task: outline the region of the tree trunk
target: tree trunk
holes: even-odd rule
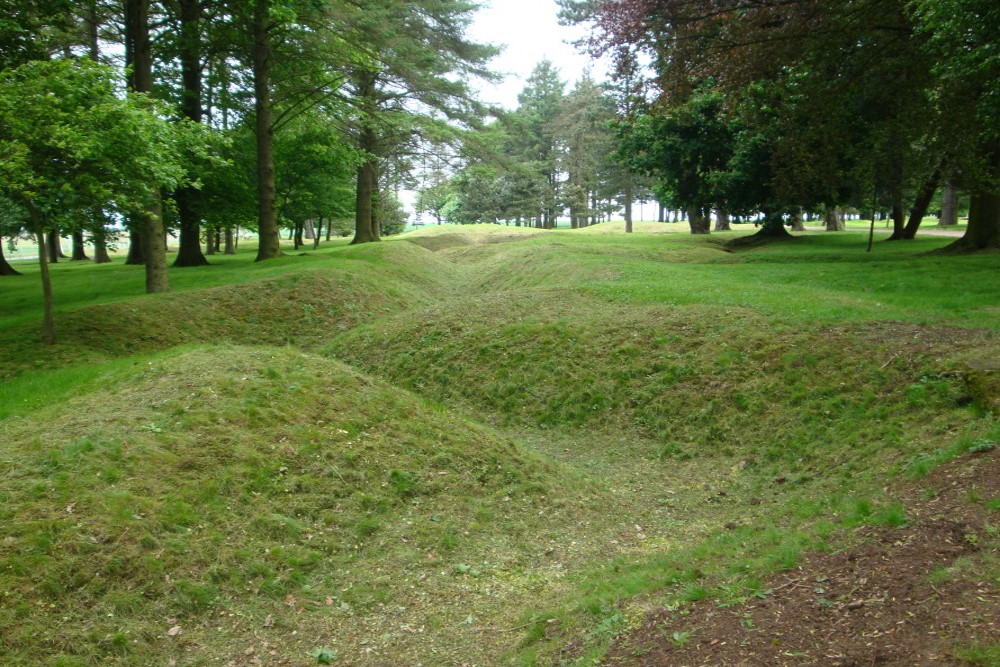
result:
[[[319,215],[317,219],[316,227],[313,234],[313,250],[317,250],[320,246],[322,235],[324,221],[323,216]]]
[[[332,227],[333,217],[327,219],[327,223],[325,239],[328,243],[332,238],[332,231],[333,233]]]
[[[93,260],[96,264],[111,263],[111,258],[108,251],[107,240],[107,233],[103,225],[97,225],[92,233],[92,237],[94,249],[94,255]]]
[[[125,263],[127,265],[141,265],[145,263],[142,248],[141,237],[138,231],[134,230],[131,225],[139,225],[138,216],[134,216],[135,220],[130,224],[129,235],[129,247]]]
[[[271,50],[269,28],[269,0],[254,0],[252,64],[256,115],[255,132],[257,147],[257,161],[256,170],[258,201],[258,228],[259,246],[256,261],[262,261],[280,256],[280,234],[277,222],[275,203],[276,193],[273,148],[273,128],[270,71]]]
[[[373,205],[374,191],[377,186],[377,169],[374,152],[377,146],[376,136],[372,128],[364,127],[359,135],[359,148],[368,155],[357,171],[355,222],[355,235],[350,244],[358,244],[378,241],[380,239],[373,228],[377,221],[374,216]],[[360,86],[362,96],[374,94],[374,77],[363,76]]]
[[[657,222],[664,223],[666,219],[666,212],[665,207],[663,203],[658,202],[658,215]]]
[[[716,214],[716,218],[715,231],[731,231],[731,221],[729,213],[723,209],[717,209]]]
[[[86,254],[85,249],[85,245],[82,231],[76,231],[71,234],[72,244],[72,252],[71,261],[88,261],[89,259]]]
[[[846,227],[836,208],[828,205],[824,210],[823,215],[826,231],[833,232],[845,231]]]
[[[46,231],[46,250],[49,263],[57,263],[59,258],[64,256],[59,248],[60,244],[60,238],[58,232],[55,230]],[[42,249],[40,245],[38,249]]]
[[[0,276],[5,276],[22,275],[12,267],[5,258],[3,248],[3,238],[0,236]]]
[[[706,216],[702,210],[694,208],[687,210],[687,215],[691,233],[697,235],[710,233],[710,225],[711,223],[710,216]]]
[[[1000,192],[994,189],[972,193],[967,229],[963,237],[948,246],[943,250],[957,252],[965,252],[1000,249]],[[993,145],[987,149],[987,155],[994,174],[1000,173],[1000,146]]]
[[[903,239],[908,240],[914,239],[917,232],[927,211],[937,189],[940,179],[940,171],[935,171],[924,184],[916,198],[908,220],[903,233]]]
[[[29,202],[26,206],[38,246],[38,259],[43,291],[43,321],[42,340],[44,345],[53,345],[55,342],[54,315],[52,289],[47,254],[46,234],[43,229],[40,214],[33,204]]]
[[[302,221],[297,221],[294,223],[293,234],[293,244],[294,250],[297,250],[304,245],[303,236],[303,228],[304,226]]]
[[[182,87],[181,112],[183,117],[200,124],[202,120],[202,96],[201,41],[200,25],[201,17],[201,0],[178,0],[180,24],[179,44]],[[191,187],[183,187],[175,193],[179,223],[179,248],[173,266],[178,267],[205,266],[208,262],[200,248],[200,223],[196,203],[198,191]]]
[[[893,230],[890,236],[887,240],[891,241],[900,240],[904,238],[906,220],[903,199],[903,168],[902,163],[897,161],[897,166],[895,175],[895,179],[892,190],[892,204],[890,215]]]
[[[633,178],[631,171],[626,169],[625,198],[625,229],[626,233],[633,233],[632,207],[634,195]]]
[[[760,229],[754,236],[758,237],[779,238],[796,238],[789,233],[785,226],[782,214],[773,212],[766,212]]]
[[[153,88],[151,43],[149,33],[149,0],[126,0],[125,5],[126,27],[126,54],[131,66],[130,87],[137,92],[151,93]],[[159,192],[151,193],[151,200],[141,217],[141,225],[139,232],[145,268],[147,293],[165,292],[169,290],[169,281],[166,262],[165,236],[162,221],[162,205]]]
[[[371,229],[376,242],[381,240],[381,221],[382,193],[380,187],[380,183],[379,164],[377,160],[373,162],[372,183]]]
[[[968,225],[964,236],[948,246],[946,250],[961,251],[973,251],[991,249],[1000,249],[1000,194],[994,193],[974,193],[971,198],[971,203],[969,212]]]
[[[791,231],[803,232],[806,231],[804,226],[802,208],[795,208],[790,215]]]
[[[210,229],[205,231],[205,254],[209,256],[216,254],[215,233]]]
[[[223,254],[228,255],[236,255],[235,238],[234,230],[230,227],[227,227],[224,231],[225,248]]]
[[[942,206],[939,221],[939,226],[944,227],[954,226],[958,224],[958,196],[956,183],[954,178],[948,178],[943,185],[942,194]]]
[[[145,259],[146,292],[151,294],[170,291],[169,276],[167,267],[165,237],[163,229],[161,203],[157,202],[149,205],[144,213],[144,228],[141,236],[143,255]]]
[[[372,230],[372,188],[375,170],[373,160],[368,158],[357,168],[356,204],[355,217],[355,235],[350,244],[358,244],[378,241]]]

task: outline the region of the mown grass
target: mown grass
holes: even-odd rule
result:
[[[569,522],[597,514],[602,494],[575,472],[521,450],[511,442],[335,363],[286,348],[199,347],[154,356],[105,385],[25,417],[0,421],[4,471],[1,518],[4,525],[0,654],[7,665],[43,661],[50,664],[148,663],[193,652],[200,660],[230,659],[260,647],[256,635],[270,637],[284,658],[300,662],[316,636],[330,637],[341,650],[363,651],[360,639],[336,627],[359,617],[381,629],[378,654],[392,656],[400,626],[425,627],[448,612],[437,601],[478,585],[479,578],[513,577],[534,558],[528,535],[540,541]],[[481,603],[466,600],[467,614],[478,614]],[[391,603],[392,620],[382,618],[381,610]],[[176,639],[166,632],[176,625],[184,630]]]
[[[36,344],[30,275],[0,294],[0,347],[5,379],[0,388],[0,522],[13,527],[0,545],[0,657],[15,664],[192,663],[259,657],[300,662],[317,646],[360,664],[466,662],[540,664],[591,660],[649,604],[680,605],[708,597],[724,604],[759,593],[766,573],[793,566],[804,551],[843,544],[854,526],[908,521],[891,488],[1000,435],[996,422],[970,401],[957,370],[966,361],[999,357],[996,257],[925,256],[950,239],[931,238],[864,251],[857,235],[808,234],[796,241],[734,254],[719,242],[747,231],[698,238],[642,226],[629,238],[603,225],[574,232],[491,227],[426,229],[389,242],[255,264],[243,253],[218,266],[174,271],[172,294],[138,297],[141,268],[56,265],[61,344],[45,350]]]
[[[218,266],[172,270],[173,288],[170,293],[140,296],[142,267],[79,265],[62,267],[54,272],[57,303],[65,304],[56,314],[57,346],[39,346],[40,302],[30,300],[38,287],[29,275],[11,278],[12,290],[4,295],[10,305],[1,310],[10,316],[0,319],[0,376],[10,378],[29,370],[101,362],[131,354],[146,353],[188,343],[217,341],[250,344],[288,344],[309,348],[328,338],[332,331],[344,330],[366,319],[433,301],[449,281],[449,268],[426,251],[411,244],[399,243],[356,248],[347,255],[340,246],[327,255],[286,257],[258,264],[247,253]],[[131,282],[116,283],[116,275],[128,275]]]

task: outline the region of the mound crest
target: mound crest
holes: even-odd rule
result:
[[[309,268],[293,269],[283,275],[240,284],[176,292],[91,306],[57,315],[59,345],[45,349],[38,344],[37,324],[21,325],[5,334],[0,377],[11,377],[36,366],[99,361],[123,355],[157,351],[184,344],[220,342],[250,345],[289,345],[309,349],[328,339],[332,332],[343,331],[376,316],[431,303],[449,275],[449,267],[424,250],[407,243],[383,243],[369,247],[347,248],[329,257],[276,260],[305,262]]]
[[[399,594],[396,589],[409,581],[406,595],[412,600],[444,561],[482,562],[484,549],[497,561],[522,558],[522,546],[504,537],[528,530],[543,531],[547,522],[567,521],[559,507],[578,507],[588,494],[566,471],[523,452],[507,440],[339,364],[288,349],[203,347],[170,353],[145,364],[120,383],[22,417],[0,422],[5,484],[0,520],[7,528],[0,557],[1,662],[22,663],[41,653],[103,664],[117,660],[137,662],[171,653],[171,626],[183,627],[185,651],[203,651],[201,634],[212,635],[211,647],[239,653],[262,627],[292,623],[301,606],[318,605],[326,631]],[[481,543],[463,538],[487,520],[495,533]],[[292,640],[280,653],[300,660],[306,651]],[[221,609],[230,616],[222,629],[213,626]],[[64,621],[53,625],[54,612]]]
[[[739,456],[804,471],[814,466],[871,465],[870,456],[892,456],[895,449],[906,451],[909,444],[899,433],[923,431],[928,438],[942,429],[957,429],[968,417],[962,406],[966,388],[960,378],[946,373],[965,347],[988,345],[985,332],[921,329],[906,324],[863,324],[835,327],[777,325],[748,309],[699,306],[618,306],[567,290],[521,293],[516,301],[499,294],[426,309],[362,326],[336,339],[325,351],[380,376],[434,398],[467,406],[502,423],[518,423],[546,428],[583,427],[609,423],[656,440],[659,457],[684,459],[709,455]],[[914,341],[903,359],[892,342],[902,339]],[[862,434],[854,427],[860,420],[871,420],[871,428]]]

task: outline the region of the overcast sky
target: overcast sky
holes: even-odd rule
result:
[[[560,26],[557,19],[558,7],[555,0],[484,0],[485,7],[477,13],[476,20],[468,35],[476,41],[506,46],[504,52],[493,61],[492,69],[508,75],[504,83],[496,86],[485,86],[481,91],[481,100],[511,108],[517,107],[517,96],[535,65],[544,58],[551,60],[560,70],[562,79],[567,82],[568,91],[588,66],[593,67],[593,77],[603,80],[606,70],[602,63],[593,61],[590,57],[580,53],[570,42],[583,34],[579,28]]]

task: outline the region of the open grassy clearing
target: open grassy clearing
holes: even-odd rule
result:
[[[719,242],[740,232],[699,239],[682,234],[619,235],[600,226],[573,232],[494,227],[429,228],[377,246],[347,247],[252,266],[240,255],[229,265],[179,271],[174,294],[134,298],[94,277],[95,297],[65,270],[60,346],[39,351],[29,318],[3,299],[4,383],[0,398],[3,523],[16,527],[0,546],[4,599],[0,654],[15,662],[212,664],[219,661],[309,664],[308,651],[328,645],[344,664],[589,663],[650,607],[716,599],[729,603],[760,592],[768,573],[796,565],[806,551],[849,544],[856,526],[905,524],[910,498],[897,492],[942,462],[1000,438],[1000,426],[972,401],[958,370],[970,362],[1000,358],[996,257],[916,257],[949,239],[880,245],[868,256],[855,235],[808,234],[798,241],[744,253],[728,253]],[[999,582],[995,561],[979,564],[975,576]]]

